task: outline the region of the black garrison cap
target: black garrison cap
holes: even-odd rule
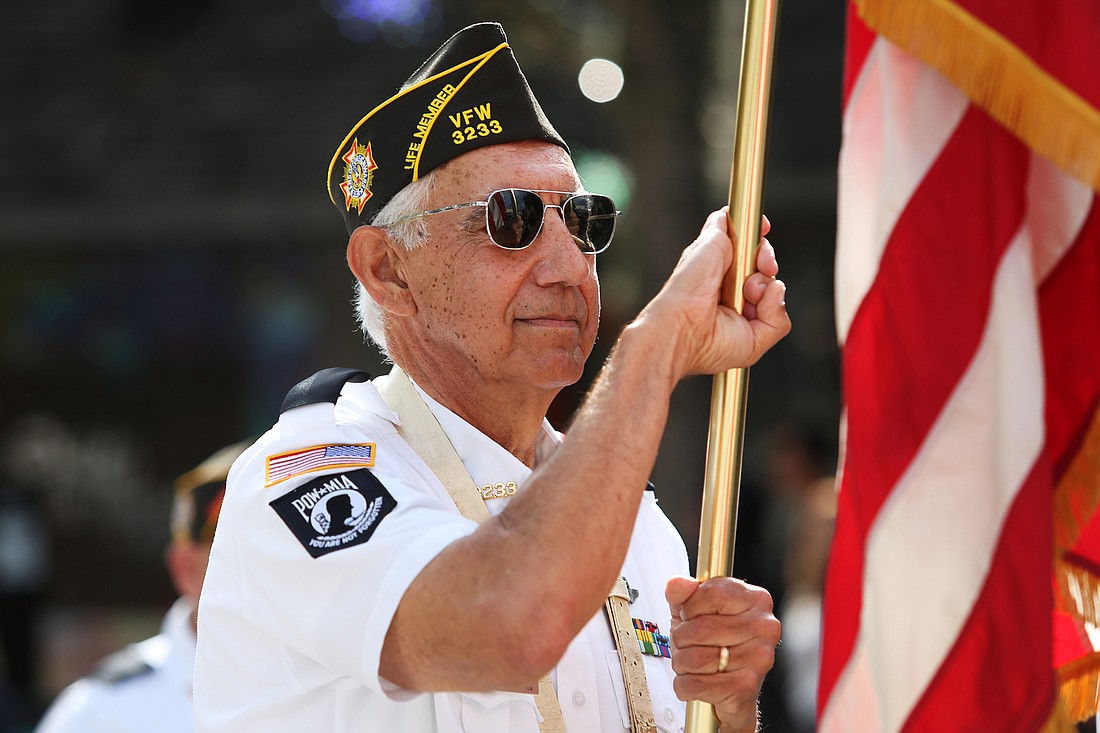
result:
[[[465,28],[449,39],[408,79],[397,94],[375,107],[346,135],[329,164],[327,183],[331,200],[341,210],[349,233],[370,220],[403,187],[457,156],[484,146],[523,140],[544,140],[568,150],[568,146],[548,121],[516,61],[502,27],[497,23],[479,23]]]

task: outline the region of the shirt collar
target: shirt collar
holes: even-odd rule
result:
[[[436,401],[413,382],[414,386],[450,440],[456,452],[473,480],[479,487],[501,483],[514,482],[520,487],[533,471],[508,451],[448,408]],[[561,435],[555,431],[547,419],[543,418],[541,430],[536,442],[535,466],[548,459],[561,442]],[[504,502],[490,501],[486,503],[491,512]]]

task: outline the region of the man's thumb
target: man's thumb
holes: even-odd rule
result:
[[[682,607],[694,593],[700,584],[695,578],[684,576],[674,576],[667,581],[665,592],[666,599],[674,616],[679,616],[679,612]]]

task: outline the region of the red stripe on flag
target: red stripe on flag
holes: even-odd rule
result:
[[[1074,246],[1047,277],[1040,288],[1040,316],[1043,333],[1044,359],[1048,377],[1046,410],[1049,445],[1056,479],[1060,479],[1075,454],[1100,397],[1100,211],[1099,198],[1094,198],[1093,205]]]
[[[853,7],[849,4],[847,15],[846,42],[843,85],[842,90],[842,108],[846,107],[853,87],[862,69],[873,44],[877,36],[859,18]]]
[[[993,278],[999,261],[1020,224],[1024,208],[1022,183],[1027,170],[1028,151],[983,113],[970,108],[905,209],[889,239],[876,280],[856,313],[844,350],[843,387],[847,413],[847,449],[840,493],[836,531],[829,563],[824,609],[829,631],[823,641],[819,706],[826,702],[851,653],[858,629],[862,592],[865,541],[877,513],[917,451],[973,355],[986,322]]]

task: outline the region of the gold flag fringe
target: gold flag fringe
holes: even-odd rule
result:
[[[852,0],[861,17],[868,26],[949,78],[970,100],[983,109],[1039,154],[1049,159],[1068,173],[1100,192],[1100,111],[1045,71],[1004,37],[949,0]]]
[[[1071,717],[1066,709],[1064,704],[1060,700],[1056,700],[1053,706],[1050,716],[1040,729],[1038,733],[1076,733],[1077,729],[1075,722]]]
[[[1066,559],[1065,555],[1076,543],[1085,525],[1091,520],[1100,504],[1100,408],[1094,413],[1080,446],[1055,490],[1053,501],[1055,576],[1060,592],[1057,599],[1059,608],[1100,627],[1100,578],[1085,568]]]
[[[1055,562],[1055,576],[1059,592],[1056,598],[1056,604],[1059,609],[1095,626],[1100,627],[1100,578],[1088,570],[1061,557],[1056,557]]]
[[[1076,543],[1084,527],[1093,516],[1100,501],[1100,408],[1094,414],[1077,453],[1069,465],[1054,494],[1054,570],[1057,586],[1056,603],[1060,609],[1089,624],[1100,627],[1100,578],[1088,569],[1067,559],[1066,554]],[[1074,720],[1083,721],[1095,715],[1100,707],[1100,653],[1094,653],[1069,662],[1058,669],[1059,696],[1065,713]]]
[[[1071,719],[1077,721],[1085,721],[1097,714],[1097,701],[1100,696],[1100,653],[1096,652],[1063,665],[1058,671],[1059,695],[1064,712]]]

